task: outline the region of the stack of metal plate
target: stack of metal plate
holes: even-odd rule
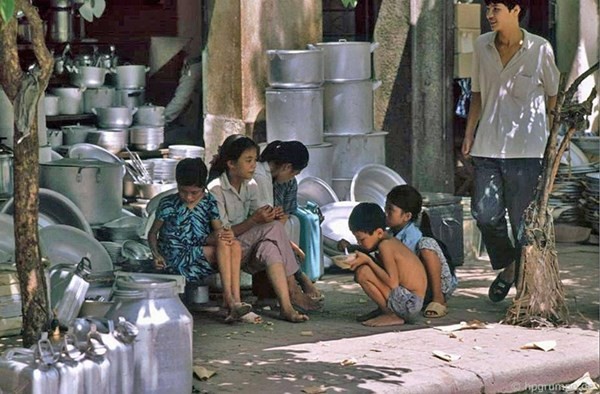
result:
[[[600,194],[600,172],[587,173],[584,181],[585,189],[582,194],[583,200],[583,208],[585,219],[589,224],[591,228],[598,232],[599,228],[600,214],[599,216]]]
[[[583,212],[580,201],[584,187],[583,181],[588,173],[599,171],[597,166],[590,164],[585,164],[578,166],[573,166],[563,165],[559,168],[549,200],[549,204],[553,209],[553,215],[555,223],[581,224],[585,223]]]

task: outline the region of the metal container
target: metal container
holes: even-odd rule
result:
[[[164,126],[165,122],[165,114],[164,116],[165,107],[148,104],[137,107],[137,111],[134,115],[134,122],[136,125],[157,126]]]
[[[54,365],[60,375],[59,394],[83,393],[85,389],[84,384],[83,366],[79,361],[83,360],[84,355],[76,346],[75,337],[70,332],[64,335],[59,353],[59,359]]]
[[[79,207],[89,224],[102,224],[122,216],[122,183],[123,169],[122,164],[105,162],[94,159],[78,159],[66,158],[46,163],[40,164],[40,186],[60,193],[68,198]]]
[[[352,178],[332,178],[331,185],[332,188],[338,197],[340,201],[350,201],[350,191],[352,180]]]
[[[8,153],[0,153],[0,198],[4,198],[4,199],[12,197],[14,188],[13,167],[13,155]]]
[[[87,133],[86,142],[100,146],[112,153],[115,154],[123,150],[127,146],[129,138],[128,135],[128,129],[110,129],[106,130],[94,130]]]
[[[60,111],[59,103],[60,99],[58,96],[54,95],[45,95],[44,98],[44,112],[46,116],[52,116],[59,115]]]
[[[139,107],[143,105],[145,101],[145,88],[134,88],[132,89],[116,89],[116,96],[115,105],[120,106],[125,106],[129,108],[135,108]]]
[[[81,88],[69,87],[63,87],[61,88],[55,88],[51,89],[51,93],[59,97],[59,113],[62,115],[75,115],[83,113],[83,90],[85,90]]]
[[[73,37],[73,15],[71,7],[68,6],[63,8],[51,8],[49,14],[49,23],[48,36],[50,42],[61,43],[70,42]]]
[[[269,61],[269,67],[268,82],[271,87],[280,88],[316,88],[322,85],[324,78],[324,73],[323,50],[314,48],[307,50],[267,50],[267,54]]]
[[[104,85],[105,78],[108,71],[107,69],[101,67],[87,66],[67,66],[67,69],[70,73],[70,83],[75,86],[79,87],[94,88],[98,88]]]
[[[381,85],[381,81],[365,80],[361,81],[333,82],[326,82],[324,86],[324,133],[357,134],[371,133],[373,129],[373,91]]]
[[[111,107],[116,105],[116,93],[114,88],[108,87],[100,87],[95,89],[86,89],[83,94],[84,106],[84,113],[92,113],[92,108],[102,108]]]
[[[42,353],[25,348],[13,348],[6,351],[0,358],[0,393],[18,393],[41,394],[59,394],[60,377],[58,371],[53,365],[56,360],[52,348],[46,338],[42,349]]]
[[[96,128],[92,126],[78,125],[67,125],[61,127],[63,137],[63,141],[65,145],[72,145],[85,142],[87,138],[87,134],[92,131],[96,130]]]
[[[324,77],[325,81],[345,81],[366,80],[371,78],[371,54],[379,45],[378,43],[362,42],[348,42],[344,39],[337,42],[324,42],[315,44],[316,47],[324,50]],[[309,48],[313,47],[309,44]]]
[[[176,281],[138,277],[134,279],[130,277],[122,277],[116,280],[117,289],[114,294],[115,304],[107,314],[106,318],[113,319],[122,317],[131,322],[138,328],[139,332],[134,345],[134,385],[136,392],[151,394],[174,393],[189,394],[192,389],[192,339],[193,319],[178,296]]]
[[[114,106],[116,107],[96,108],[92,108],[92,112],[97,116],[97,122],[99,127],[108,129],[123,128],[129,127],[133,121],[133,115],[137,112],[137,108],[132,109],[124,106]]]
[[[385,164],[385,139],[387,132],[380,131],[367,134],[324,134],[324,140],[333,145],[333,151],[328,162],[332,169],[332,176],[335,178],[352,178],[359,169],[367,164]]]
[[[450,263],[455,266],[461,266],[464,262],[463,208],[461,197],[446,193],[435,193],[423,192],[423,211],[421,218],[423,221],[425,215],[428,217],[431,230],[434,236],[445,244],[451,259]]]
[[[81,361],[83,374],[84,386],[83,394],[112,394],[110,382],[116,377],[111,376],[111,368],[109,359],[106,356],[108,349],[104,344],[100,335],[97,331],[95,324],[92,324],[87,340],[88,344],[85,353],[85,358]]]
[[[50,269],[49,273],[51,280],[51,305],[52,309],[56,315],[57,320],[62,324],[67,326],[71,320],[77,316],[85,298],[89,285],[87,281],[84,277],[91,272],[91,261],[85,256],[74,270],[71,264],[54,264]],[[63,280],[61,276],[65,270],[67,274]],[[61,279],[55,280],[56,276]]]
[[[266,88],[266,106],[267,140],[297,140],[307,145],[317,145],[323,143],[323,88],[301,89],[278,89]]]
[[[54,129],[47,129],[47,138],[49,145],[53,148],[57,148],[63,145],[64,144],[63,139],[63,132],[62,130]]]
[[[150,69],[149,67],[142,65],[124,65],[122,66],[116,66],[113,70],[116,75],[116,85],[118,89],[138,89],[146,87],[146,74]]]
[[[333,144],[327,142],[316,145],[308,146],[306,147],[309,153],[309,162],[307,167],[302,170],[300,174],[295,177],[299,181],[306,177],[310,176],[319,178],[331,185],[332,173]]]

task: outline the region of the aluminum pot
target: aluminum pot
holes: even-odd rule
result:
[[[165,107],[148,104],[137,107],[137,111],[134,116],[134,122],[136,125],[157,126],[164,126],[165,122],[165,117],[164,115]]]
[[[301,89],[280,89],[266,88],[266,109],[267,141],[280,140],[297,140],[307,145],[316,145],[322,143],[323,127],[323,88]]]
[[[77,115],[83,113],[83,92],[85,88],[68,87],[52,88],[51,93],[59,97],[59,113],[62,115]]]
[[[326,82],[324,86],[324,133],[357,134],[371,133],[373,129],[373,91],[381,85],[381,81],[362,80],[364,81]]]
[[[76,204],[91,225],[102,224],[121,217],[122,213],[122,180],[123,172],[121,164],[105,162],[94,159],[79,159],[66,158],[58,160],[40,164],[40,187],[51,189],[64,195]]]
[[[109,129],[122,128],[128,128],[132,123],[133,119],[133,115],[137,112],[137,108],[130,108],[122,106],[118,106],[116,107],[96,108],[92,108],[92,112],[97,116],[97,122],[100,127]]]
[[[61,127],[63,135],[63,141],[65,145],[72,145],[85,142],[87,137],[88,132],[89,132],[97,129],[93,126],[77,125],[67,125]]]
[[[329,164],[332,168],[332,174],[334,178],[352,178],[358,170],[367,164],[385,164],[385,139],[387,132],[380,131],[367,134],[324,134],[324,140],[332,144],[333,148],[332,154],[329,158]]]
[[[110,107],[116,105],[115,98],[116,94],[114,88],[110,87],[100,87],[98,88],[85,90],[83,94],[84,104],[84,113],[92,113],[92,108],[103,108]]]
[[[314,88],[322,85],[324,78],[324,73],[323,50],[315,48],[307,50],[267,50],[267,54],[269,61],[269,67],[268,82],[271,87],[280,88]]]
[[[44,98],[44,107],[45,115],[48,116],[55,116],[60,114],[60,99],[58,96],[54,95],[45,95]]]
[[[116,74],[116,85],[118,89],[135,89],[144,88],[146,85],[146,74],[150,69],[149,67],[142,65],[124,65],[122,66],[118,66],[111,70]]]
[[[87,133],[86,142],[100,146],[112,153],[115,154],[123,150],[128,145],[128,129],[108,129],[104,130],[94,130]]]
[[[325,81],[340,81],[366,80],[371,78],[371,54],[379,45],[378,43],[362,42],[348,42],[342,39],[337,42],[324,42],[315,44],[315,46],[309,45],[309,48],[322,48],[324,51],[324,77]]]
[[[54,129],[47,129],[47,137],[49,145],[53,148],[58,148],[58,147],[63,145],[64,144],[63,139],[63,132],[62,130]]]
[[[328,184],[331,184],[332,174],[332,163],[333,147],[331,143],[326,142],[318,145],[307,146],[309,154],[309,162],[306,168],[302,170],[300,174],[296,176],[298,182],[304,178],[310,176],[320,178]]]
[[[107,69],[99,67],[85,66],[73,66],[67,65],[67,69],[70,74],[70,83],[75,86],[80,87],[94,88],[98,88],[104,85],[105,78],[108,71]]]
[[[116,95],[115,101],[115,105],[120,106],[125,106],[129,108],[137,108],[143,105],[145,101],[145,89],[141,88],[134,89],[116,89],[115,95]]]
[[[0,198],[4,198],[3,199],[12,197],[14,184],[13,181],[13,155],[8,153],[0,153]]]

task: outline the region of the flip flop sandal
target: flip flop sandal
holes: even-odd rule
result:
[[[499,274],[496,278],[491,285],[489,289],[488,296],[492,302],[499,302],[504,300],[508,293],[514,282],[515,281],[506,281],[501,278]]]
[[[423,316],[427,318],[439,318],[443,317],[447,315],[448,308],[444,305],[436,302],[430,302],[423,313]]]

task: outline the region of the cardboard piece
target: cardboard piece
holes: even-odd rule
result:
[[[481,29],[481,4],[471,4],[457,3],[454,8],[455,14],[455,28],[460,28]]]

